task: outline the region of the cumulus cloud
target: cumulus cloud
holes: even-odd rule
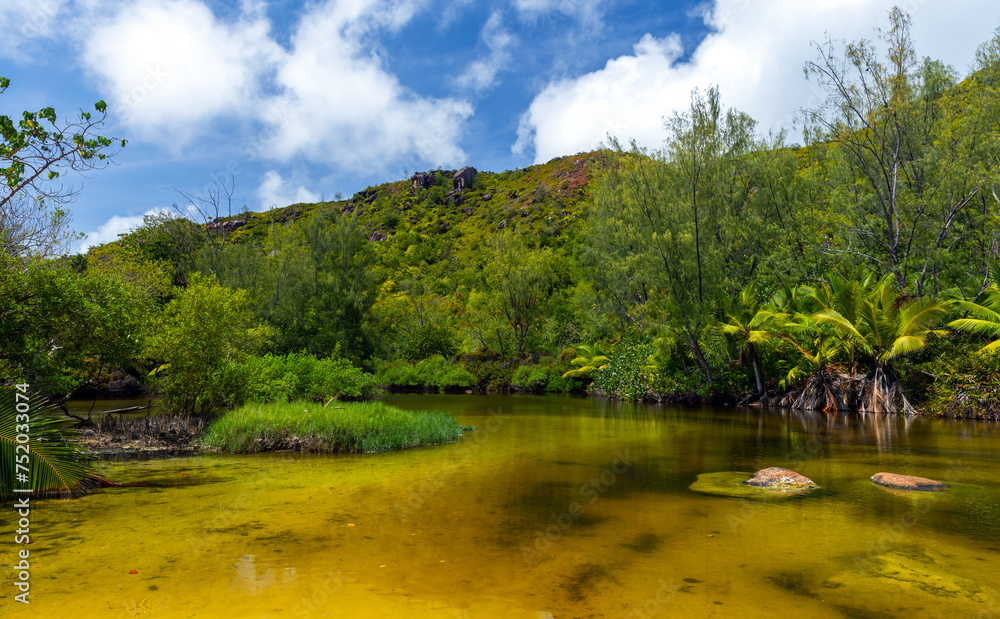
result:
[[[389,169],[401,160],[445,166],[463,161],[465,153],[458,145],[462,123],[473,114],[471,103],[459,99],[422,97],[402,86],[381,59],[377,35],[399,29],[413,19],[424,0],[333,0],[309,5],[294,29],[289,47],[277,43],[261,2],[245,0],[238,18],[228,21],[218,18],[202,0],[147,0],[143,2],[96,7],[88,19],[93,24],[83,42],[83,63],[113,96],[109,102],[118,117],[124,116],[129,135],[183,147],[213,127],[234,121],[253,128],[242,146],[244,155],[284,162],[297,156],[354,171],[378,166]]]
[[[516,38],[504,27],[501,11],[493,11],[483,28],[479,37],[489,50],[488,56],[471,62],[466,69],[456,80],[458,87],[471,89],[478,93],[488,90],[495,85],[497,73],[506,67],[510,60],[509,48]]]
[[[421,97],[402,86],[366,41],[367,28],[371,28],[372,21],[395,28],[411,9],[409,5],[364,1],[353,3],[329,3],[318,6],[305,15],[292,40],[292,48],[277,70],[275,80],[282,93],[268,102],[265,112],[274,130],[265,150],[273,158],[284,161],[300,153],[312,161],[328,162],[356,171],[372,166],[385,170],[402,160],[443,165],[455,164],[465,159],[465,152],[458,146],[463,122],[474,113],[471,104],[459,99]]]
[[[752,3],[747,0],[717,0],[703,11],[705,22],[713,30],[685,60],[677,36],[656,37],[646,34],[635,46],[632,54],[609,60],[602,69],[583,75],[551,82],[541,90],[521,118],[514,152],[534,150],[536,162],[546,161],[552,157],[596,148],[609,133],[625,143],[633,138],[645,146],[658,147],[664,139],[663,118],[688,108],[692,89],[719,85],[723,103],[746,112],[759,121],[763,130],[791,129],[797,110],[822,103],[823,93],[803,77],[802,64],[817,57],[812,42],[824,40],[827,32],[836,40],[875,39],[874,25],[888,26],[887,14],[896,2],[885,0],[820,0],[808,3],[792,0]],[[901,6],[910,12],[914,22],[912,33],[918,52],[954,64],[961,72],[972,59],[976,45],[990,38],[1000,16],[1000,6],[991,0],[969,0],[958,9],[954,5],[915,0]]]
[[[274,207],[280,208],[297,203],[311,203],[320,201],[321,196],[308,190],[303,186],[292,188],[290,183],[285,180],[277,171],[267,171],[264,176],[257,190],[257,195],[259,199],[261,208],[265,210]]]
[[[251,5],[236,23],[223,23],[202,3],[195,0],[151,0],[144,2],[124,5],[115,13],[94,15],[94,28],[84,40],[82,62],[103,84],[112,97],[110,104],[132,133],[180,146],[202,131],[206,123],[222,118],[243,117],[254,113],[260,98],[261,79],[281,56],[281,49],[269,36],[270,23]]]
[[[143,225],[145,216],[163,213],[169,213],[168,209],[156,208],[147,211],[141,215],[127,216],[116,215],[112,217],[93,231],[85,233],[85,238],[79,241],[73,249],[78,253],[85,253],[92,247],[111,242],[116,241],[120,235],[130,232]]]

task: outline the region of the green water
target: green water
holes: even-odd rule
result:
[[[31,605],[16,604],[9,567],[0,583],[0,614],[4,617],[525,617],[985,617],[1000,616],[1000,431],[996,424],[915,419],[812,415],[752,409],[681,409],[568,398],[455,396],[390,397],[389,402],[405,408],[446,411],[476,430],[457,443],[396,453],[362,456],[301,455],[212,456],[101,465],[101,473],[117,481],[147,482],[150,486],[103,490],[79,500],[39,502],[32,513]],[[769,466],[785,466],[812,478],[820,487],[804,496],[739,499],[690,490],[696,479],[728,479]],[[867,481],[879,470],[930,477],[952,485],[945,493],[894,495]],[[12,565],[14,514],[9,507],[0,512],[2,565]]]

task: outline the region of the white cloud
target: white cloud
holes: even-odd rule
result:
[[[116,118],[123,118],[131,133],[180,147],[201,132],[210,121],[245,116],[254,112],[260,97],[260,82],[267,70],[280,56],[280,49],[269,36],[269,24],[253,5],[245,5],[246,12],[236,23],[222,23],[203,3],[193,0],[151,0],[122,6],[115,14],[92,14],[93,28],[84,41],[82,61],[111,94],[110,105]]]
[[[582,23],[599,24],[603,16],[602,8],[603,0],[514,0],[513,5],[525,19],[534,19],[545,13],[556,12],[579,19]]]
[[[480,93],[489,89],[495,85],[497,73],[506,67],[510,60],[510,53],[508,49],[513,43],[515,39],[511,33],[503,27],[501,11],[493,11],[483,28],[480,37],[490,52],[488,57],[471,62],[465,71],[457,78],[456,83],[462,88],[468,88]]]
[[[468,101],[422,97],[402,86],[379,56],[378,34],[396,30],[413,20],[425,0],[334,0],[310,5],[294,29],[289,49],[279,44],[272,35],[263,5],[257,0],[244,0],[240,17],[230,22],[221,20],[200,0],[149,0],[115,7],[110,13],[96,9],[90,18],[94,25],[83,42],[83,63],[114,96],[110,104],[116,117],[124,115],[129,134],[181,148],[217,125],[235,120],[256,128],[243,143],[243,154],[285,162],[297,156],[353,171],[367,170],[375,166],[391,169],[401,160],[438,165],[458,164],[466,157],[458,143],[463,122],[474,113]]]
[[[301,185],[293,189],[287,181],[276,171],[267,171],[264,176],[257,190],[261,209],[265,210],[273,207],[282,208],[289,205],[299,203],[311,203],[320,201],[321,196],[308,190]]]
[[[340,3],[333,2],[317,6],[304,16],[292,40],[292,48],[277,70],[275,80],[282,93],[268,102],[265,112],[273,130],[264,150],[272,159],[285,160],[300,154],[313,161],[329,163],[355,171],[371,168],[388,169],[403,159],[439,165],[457,164],[465,159],[465,153],[458,145],[463,123],[474,111],[467,101],[450,98],[436,99],[422,97],[403,87],[366,41],[366,35],[374,22],[392,28],[411,13],[411,5],[372,0],[368,2]]]
[[[25,44],[33,40],[50,36],[54,33],[58,18],[69,0],[4,0],[0,7],[0,31],[3,35],[0,39],[0,54],[20,60],[26,59],[28,55],[23,48]]]
[[[120,234],[125,234],[143,225],[145,216],[162,213],[169,213],[168,209],[157,208],[146,211],[143,215],[123,216],[116,215],[112,217],[94,231],[85,233],[85,238],[75,243],[74,251],[78,253],[85,253],[91,247],[111,242],[117,240]]]
[[[889,0],[817,0],[806,4],[796,0],[777,0],[756,4],[747,0],[717,0],[705,14],[706,23],[714,29],[684,62],[678,37],[656,38],[647,33],[636,45],[632,54],[609,60],[604,68],[586,75],[552,82],[542,89],[521,118],[515,153],[534,148],[536,162],[597,147],[608,132],[626,143],[632,137],[644,146],[659,147],[665,136],[661,119],[689,106],[691,89],[719,85],[723,103],[746,112],[759,121],[763,130],[791,129],[796,110],[821,103],[821,93],[803,77],[802,64],[817,57],[811,41],[823,41],[827,32],[836,40],[875,39],[874,26],[887,26],[887,14],[896,2]],[[958,4],[913,0],[901,6],[913,17],[912,34],[919,54],[934,57],[965,70],[978,44],[989,39],[1000,15],[1000,6],[992,0],[971,0]]]

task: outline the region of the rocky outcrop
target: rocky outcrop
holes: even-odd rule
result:
[[[228,232],[232,232],[241,227],[247,223],[246,219],[223,220],[221,216],[206,224],[206,230],[209,232],[217,232],[221,231]]]
[[[434,185],[435,175],[431,172],[417,172],[410,178],[413,189],[424,189],[429,188]]]
[[[770,467],[758,471],[749,479],[743,482],[744,485],[749,485],[761,487],[789,487],[800,488],[815,487],[816,485],[812,480],[794,471],[779,467]]]
[[[381,242],[387,240],[387,235],[385,232],[377,231],[377,230],[372,232],[368,238],[369,242]]]
[[[921,491],[939,491],[949,488],[946,484],[927,478],[912,476],[894,474],[886,472],[880,472],[870,477],[871,481],[877,485],[884,487],[898,490]]]
[[[477,172],[475,168],[470,166],[466,166],[458,170],[453,177],[453,189],[471,189]]]

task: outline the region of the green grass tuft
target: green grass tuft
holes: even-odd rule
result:
[[[461,437],[463,427],[444,413],[410,412],[377,402],[343,403],[325,408],[315,403],[298,401],[287,403],[252,403],[227,412],[212,423],[199,438],[203,447],[231,453],[252,453],[287,449],[331,453],[374,453],[453,441]]]

